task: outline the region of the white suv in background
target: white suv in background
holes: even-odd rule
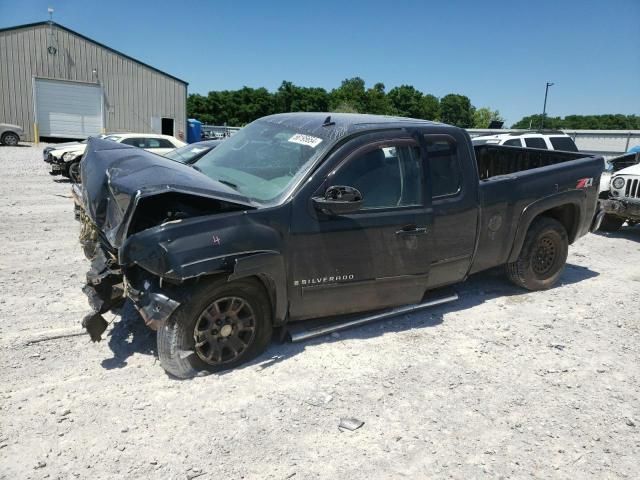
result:
[[[490,144],[530,148],[578,152],[578,149],[571,137],[560,131],[551,131],[545,132],[527,131],[525,132],[518,132],[478,136],[471,139],[474,145]]]

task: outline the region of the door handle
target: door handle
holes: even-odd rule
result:
[[[414,225],[409,225],[404,227],[400,230],[396,231],[395,234],[399,236],[408,236],[423,235],[428,233],[428,227],[418,227]]]

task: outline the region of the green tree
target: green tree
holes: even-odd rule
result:
[[[463,95],[455,94],[448,94],[441,99],[440,104],[440,118],[442,122],[464,128],[470,128],[473,126],[474,120],[473,116],[474,110],[469,98]]]
[[[421,100],[421,114],[420,118],[428,120],[437,120],[440,116],[440,102],[436,96],[429,94],[425,94]]]
[[[363,79],[359,77],[355,77],[350,79],[346,79],[342,81],[341,86],[335,89],[330,92],[330,100],[329,105],[332,110],[337,111],[349,111],[361,113],[366,112],[366,98],[365,83]]]
[[[327,111],[329,108],[329,96],[326,90],[322,88],[316,88],[300,87],[295,85],[291,82],[283,81],[274,97],[275,112],[317,111]]]
[[[475,110],[473,116],[473,128],[488,128],[492,120],[493,121],[505,121],[500,115],[499,110],[494,111],[487,107],[483,107]]]
[[[367,113],[384,115],[390,115],[394,113],[393,107],[389,97],[385,92],[385,85],[382,83],[377,83],[366,91],[365,104],[365,110]]]
[[[388,96],[394,109],[396,114],[405,117],[422,118],[423,108],[423,94],[412,86],[406,85],[401,85],[390,90]]]

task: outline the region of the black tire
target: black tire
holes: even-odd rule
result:
[[[79,160],[71,162],[67,168],[68,176],[72,182],[77,184],[81,183],[80,170],[80,162]]]
[[[565,265],[568,252],[568,237],[565,227],[559,222],[552,218],[543,216],[535,219],[530,226],[518,259],[514,262],[506,265],[507,275],[512,282],[519,286],[532,291],[549,289],[559,280]]]
[[[214,372],[233,368],[252,359],[264,351],[270,342],[272,334],[271,307],[267,294],[261,284],[256,280],[243,280],[228,282],[224,278],[205,281],[185,288],[185,296],[189,299],[180,305],[157,333],[158,355],[162,366],[169,374],[178,378],[190,378],[202,371]],[[238,301],[244,302],[244,306],[240,307]],[[233,315],[234,305],[237,312]],[[201,341],[196,343],[196,336]]]
[[[7,146],[17,146],[19,142],[19,136],[16,134],[11,132],[7,132],[2,136],[1,143]]]
[[[620,229],[625,221],[623,218],[617,217],[609,214],[605,214],[600,225],[599,230],[607,232],[614,232],[620,230]]]

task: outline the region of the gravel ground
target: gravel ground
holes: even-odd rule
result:
[[[147,331],[130,308],[110,326],[106,340],[93,345],[78,325],[89,307],[80,289],[87,266],[77,242],[78,224],[73,219],[70,184],[49,175],[40,153],[42,146],[0,147],[0,167],[5,171],[0,181],[0,371],[0,478],[184,478],[306,479],[319,478],[637,478],[640,461],[640,348],[639,344],[640,228],[627,228],[613,235],[589,235],[572,247],[561,284],[550,291],[531,293],[512,287],[498,271],[480,274],[457,288],[462,300],[442,307],[299,344],[272,344],[266,353],[247,366],[222,374],[178,382],[167,377],[155,357],[155,335]],[[354,417],[365,422],[357,431],[341,431],[337,427],[341,417]]]

